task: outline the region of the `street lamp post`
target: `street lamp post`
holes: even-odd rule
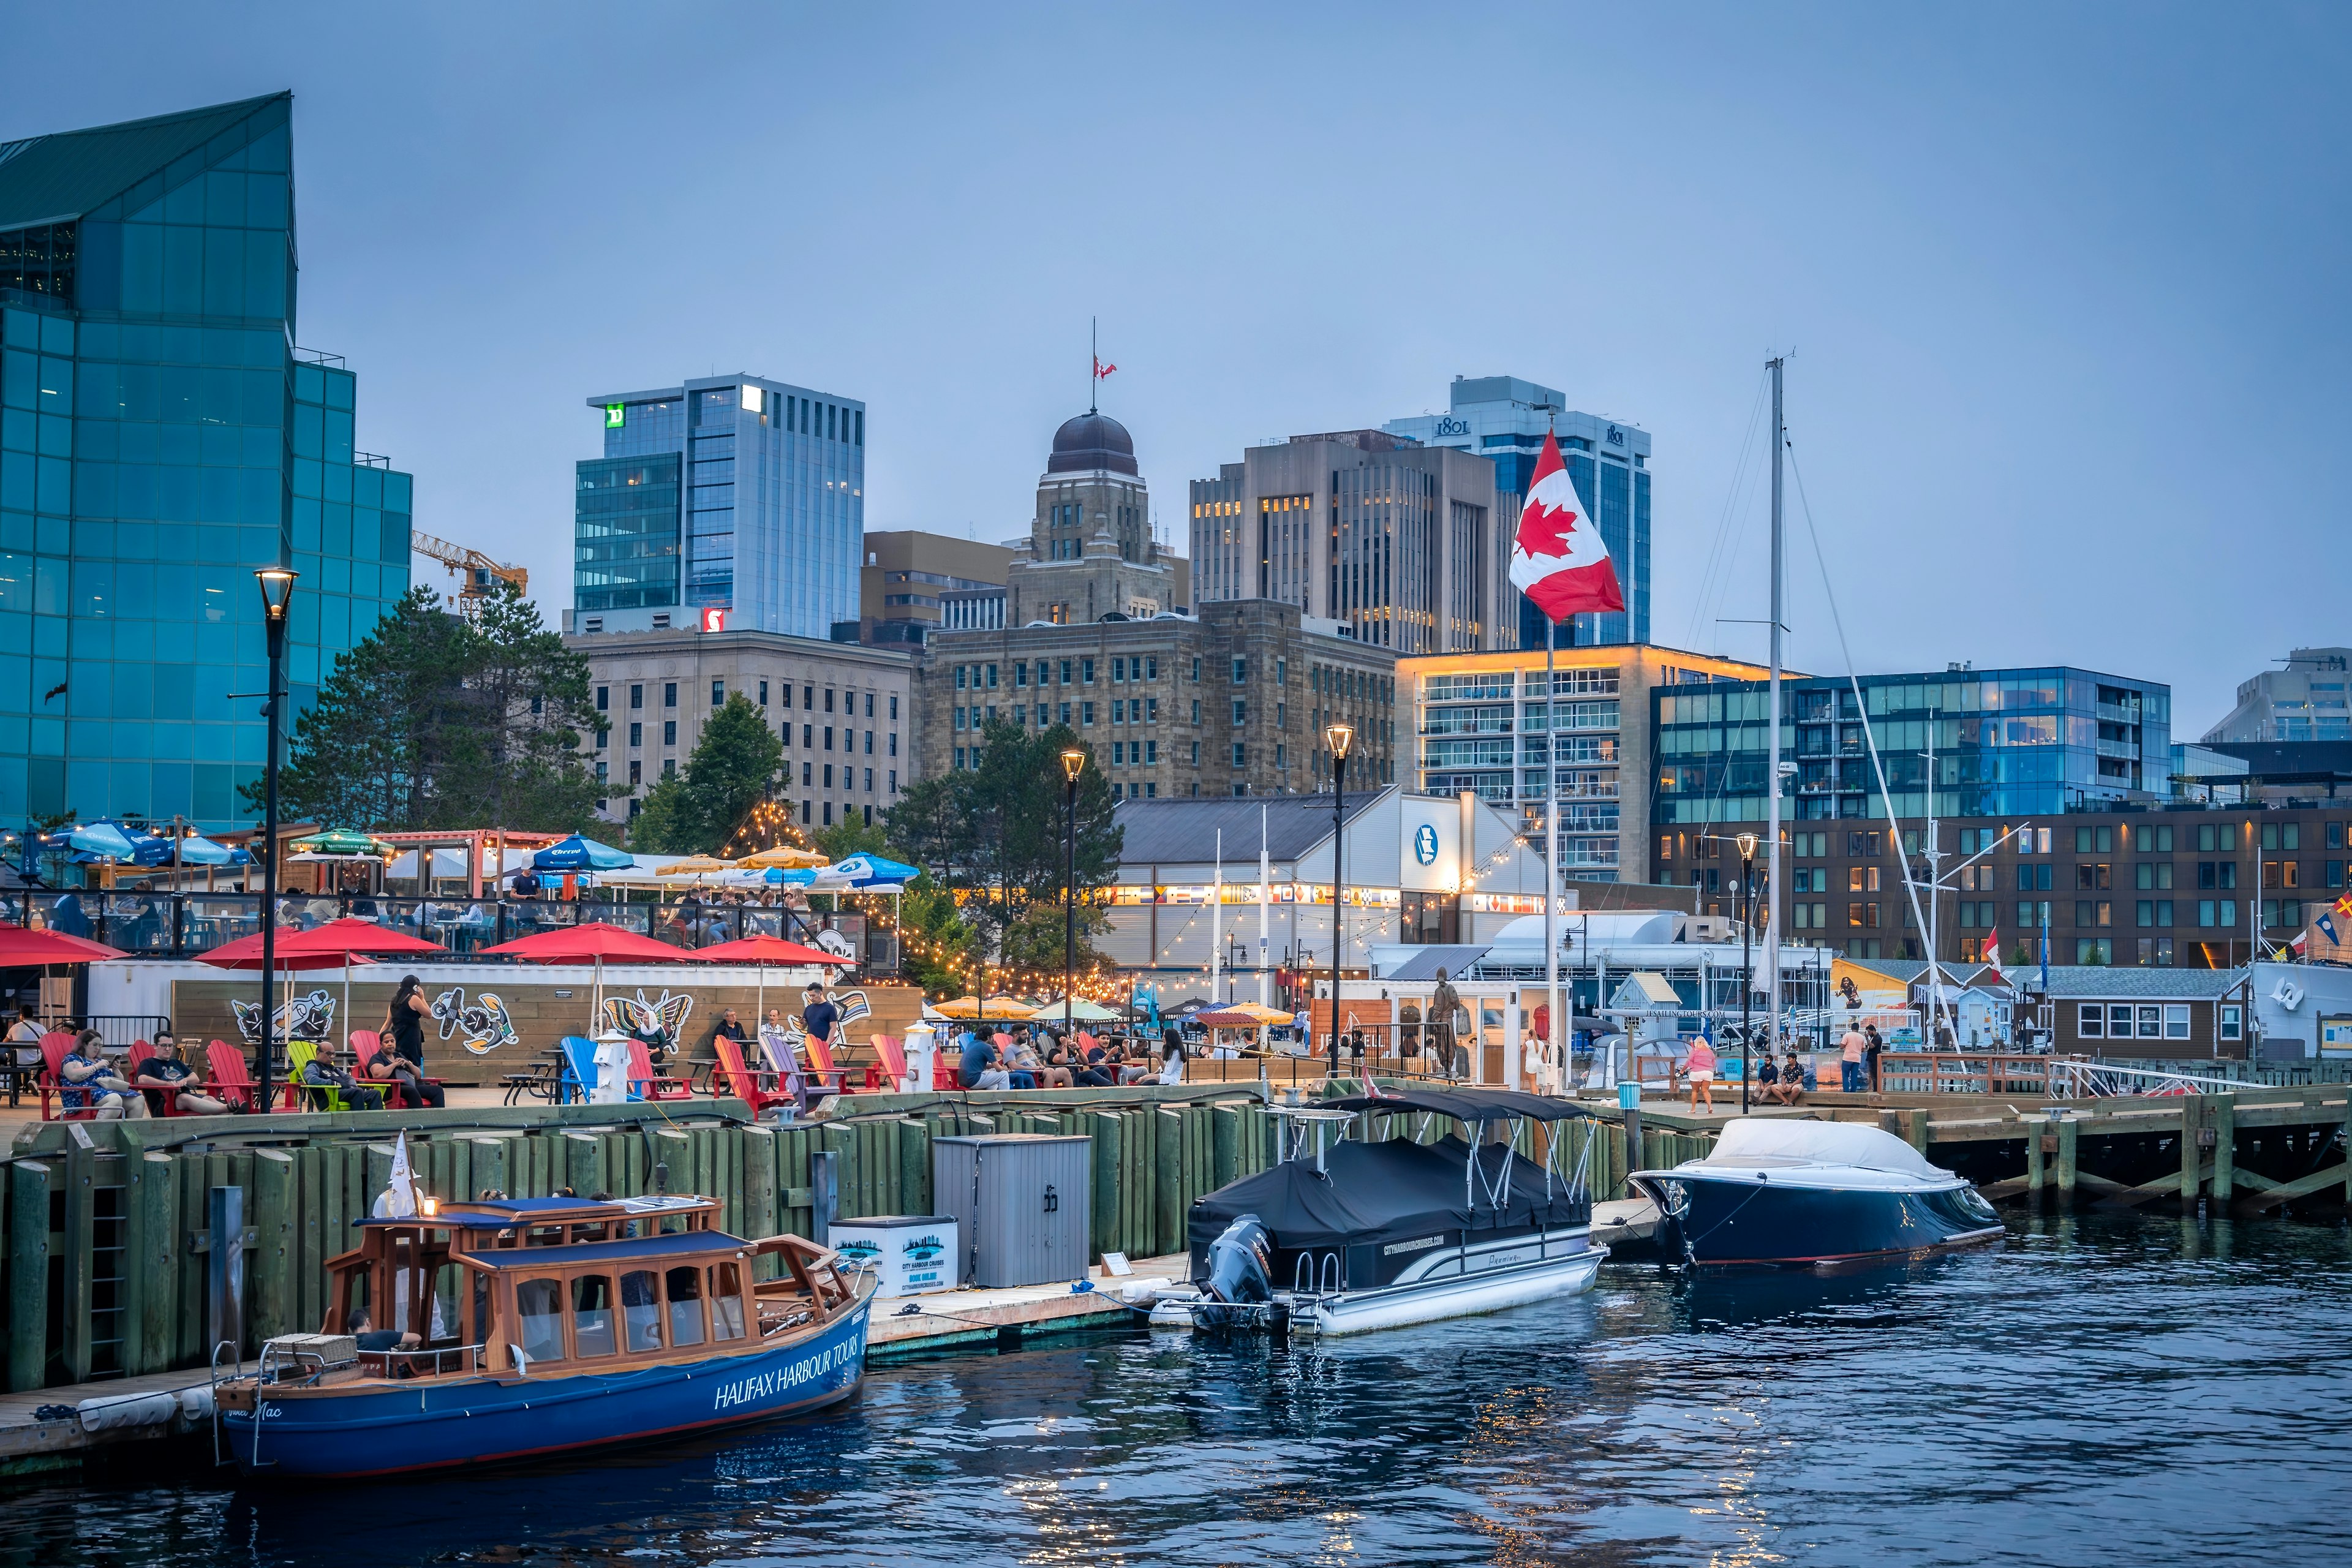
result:
[[[1073,996],[1075,948],[1076,839],[1075,833],[1075,807],[1079,780],[1087,757],[1083,750],[1073,748],[1062,751],[1060,758],[1066,776],[1066,887],[1065,1025],[1064,1042],[1066,1047],[1073,1035]]]
[[[264,603],[268,660],[267,749],[265,764],[264,888],[260,915],[262,985],[257,1108],[266,1112],[270,1103],[274,1043],[273,988],[275,914],[278,887],[278,783],[284,653],[290,598],[297,574],[283,568],[268,568],[255,573]]]
[[[1323,735],[1331,756],[1334,804],[1333,876],[1334,939],[1331,967],[1329,1054],[1328,1076],[1336,1079],[1339,1073],[1340,971],[1344,942],[1344,883],[1342,853],[1344,842],[1344,766],[1353,736],[1352,728],[1345,723],[1328,725]]]
[[[1752,931],[1754,899],[1754,858],[1759,837],[1752,832],[1737,835],[1736,842],[1741,855],[1742,935],[1743,964],[1742,987],[1742,1037],[1741,1113],[1746,1116],[1749,1108],[1749,1087],[1755,1068],[1755,1051],[1751,1022],[1752,979]],[[1777,997],[1772,1015],[1777,1020]]]

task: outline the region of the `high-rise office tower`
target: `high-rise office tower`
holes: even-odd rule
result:
[[[1303,436],[1244,450],[1242,462],[1222,465],[1217,479],[1192,481],[1190,498],[1194,601],[1268,598],[1293,605],[1306,616],[1340,621],[1359,638],[1403,657],[1510,647],[1516,633],[1515,591],[1507,583],[1508,531],[1517,516],[1499,508],[1493,464],[1479,456],[1414,443],[1375,429]]]
[[[1515,524],[1547,431],[1556,432],[1571,480],[1601,530],[1625,592],[1625,613],[1576,616],[1561,628],[1562,642],[1575,645],[1646,643],[1650,640],[1651,438],[1648,433],[1630,425],[1568,409],[1561,392],[1515,377],[1455,378],[1447,413],[1390,420],[1382,429],[1424,445],[1475,452],[1495,461],[1500,505]],[[1512,615],[1519,647],[1540,648],[1544,639],[1541,614],[1520,595]]]
[[[576,464],[574,605],[565,627],[574,633],[638,631],[696,624],[754,629],[825,639],[837,623],[858,620],[866,410],[863,404],[787,384],[740,374],[689,380],[667,389],[602,395],[587,401],[603,422],[604,455]]]
[[[236,791],[259,776],[266,754],[264,625],[255,569],[289,564],[299,573],[286,666],[295,711],[307,705],[337,654],[364,637],[409,587],[411,477],[355,447],[356,380],[339,357],[295,347],[296,258],[289,93],[146,120],[0,143],[0,820],[63,813],[187,817],[215,830],[250,818]]]

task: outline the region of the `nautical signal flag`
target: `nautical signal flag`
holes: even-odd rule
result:
[[[1555,624],[1580,613],[1623,611],[1626,604],[1606,546],[1576,491],[1563,462],[1555,436],[1548,433],[1531,483],[1513,545],[1508,578]]]

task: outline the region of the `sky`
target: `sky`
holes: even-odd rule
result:
[[[1769,556],[1759,398],[1765,359],[1788,354],[1788,664],[1821,673],[2071,663],[2172,685],[2177,740],[2222,717],[2238,683],[2302,646],[2352,643],[2347,467],[2352,14],[2340,7],[1533,7],[516,5],[41,6],[8,0],[1,139],[293,89],[302,345],[342,354],[360,377],[359,444],[416,475],[417,526],[524,565],[551,613],[569,603],[572,464],[600,450],[591,394],[744,370],[866,402],[866,524],[1003,540],[1024,531],[1053,428],[1086,405],[1089,317],[1101,319],[1105,408],[1130,428],[1164,534],[1184,548],[1187,485],[1259,441],[1444,408],[1454,376],[1513,374],[1563,389],[1570,406],[1641,425],[1654,439],[1654,640],[1760,658]]]

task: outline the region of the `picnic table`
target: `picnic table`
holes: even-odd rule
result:
[[[525,1094],[553,1105],[561,1093],[563,1056],[560,1047],[550,1047],[535,1054],[532,1067],[525,1071],[503,1074],[499,1081],[505,1092],[504,1104],[516,1106]]]

